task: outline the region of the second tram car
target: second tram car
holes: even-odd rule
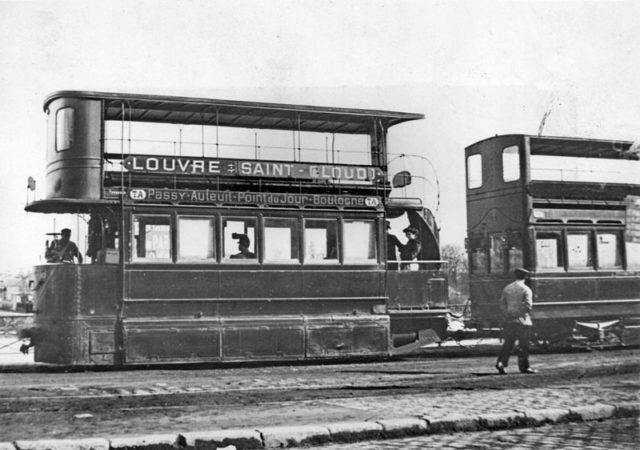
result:
[[[147,95],[64,91],[51,94],[43,105],[48,118],[46,196],[27,205],[26,211],[78,218],[73,235],[86,258],[83,264],[48,262],[35,267],[35,326],[30,332],[37,362],[71,365],[127,365],[165,363],[342,358],[389,355],[395,336],[418,336],[426,329],[445,335],[448,288],[440,257],[437,227],[430,212],[416,199],[392,198],[387,165],[387,129],[403,122],[421,119],[421,114]],[[390,218],[403,218],[405,225],[415,228],[422,244],[418,255],[399,270],[396,262],[387,263],[386,220]],[[365,152],[349,151],[350,146],[364,146]],[[51,252],[57,239],[46,245]]]
[[[504,135],[483,140],[466,148],[468,250],[470,270],[470,298],[472,317],[481,328],[501,327],[501,318],[498,302],[502,288],[512,280],[512,270],[520,266],[531,271],[530,283],[534,296],[534,330],[540,340],[561,341],[570,336],[576,323],[588,322],[597,330],[606,320],[610,324],[640,317],[640,162],[631,142],[519,135]]]

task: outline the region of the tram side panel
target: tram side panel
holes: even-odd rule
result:
[[[232,266],[213,269],[194,268],[190,270],[161,267],[150,268],[138,267],[130,271],[131,295],[125,301],[123,328],[126,363],[145,363],[157,361],[283,359],[326,358],[381,354],[388,352],[388,317],[370,314],[376,304],[384,304],[384,299],[379,295],[383,271],[340,269],[307,270],[286,268],[253,268]]]
[[[35,267],[36,287],[36,295],[34,305],[35,318],[34,325],[35,335],[31,338],[35,345],[35,360],[39,362],[68,365],[114,364],[116,351],[116,313],[119,296],[119,279],[117,266],[95,265],[79,265],[59,264],[39,266]]]

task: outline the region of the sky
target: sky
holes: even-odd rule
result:
[[[637,31],[640,3],[633,1],[434,1],[417,0],[283,1],[110,1],[0,1],[0,232],[0,272],[27,270],[42,258],[45,235],[53,227],[49,216],[23,212],[26,201],[34,199],[26,188],[29,175],[38,181],[37,199],[44,190],[45,118],[42,108],[44,97],[56,90],[82,90],[173,95],[325,106],[393,110],[424,114],[426,119],[393,127],[389,134],[389,151],[419,155],[416,163],[440,190],[428,200],[440,223],[442,243],[463,245],[466,229],[464,179],[464,147],[495,134],[516,133],[537,134],[543,117],[547,115],[542,134],[626,140],[640,140],[640,40]]]

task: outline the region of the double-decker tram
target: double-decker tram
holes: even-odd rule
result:
[[[512,280],[512,270],[522,266],[531,272],[530,283],[534,296],[534,329],[540,340],[561,341],[570,336],[576,324],[601,336],[607,326],[614,330],[640,316],[640,160],[631,142],[518,135],[504,135],[483,140],[466,148],[468,251],[471,272],[470,295],[472,316],[481,328],[500,327],[501,316],[498,303],[502,288]]]
[[[58,223],[73,223],[71,236],[85,257],[83,263],[58,255],[35,268],[35,327],[29,330],[37,362],[71,365],[127,365],[164,363],[323,359],[390,355],[395,337],[417,337],[427,329],[442,335],[446,330],[447,290],[435,221],[420,200],[393,196],[388,174],[387,129],[400,123],[420,119],[423,115],[394,112],[146,95],[64,91],[51,94],[43,105],[48,118],[46,192],[44,198],[27,204],[26,211],[56,215]],[[387,218],[413,229],[420,244],[410,261],[387,263]],[[68,247],[56,239],[47,245],[49,255]]]

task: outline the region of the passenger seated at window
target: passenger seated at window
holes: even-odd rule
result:
[[[230,256],[231,259],[247,259],[256,258],[256,254],[249,250],[250,246],[250,240],[247,235],[243,234],[233,233],[232,237],[235,239],[238,239],[238,245],[239,253]]]

